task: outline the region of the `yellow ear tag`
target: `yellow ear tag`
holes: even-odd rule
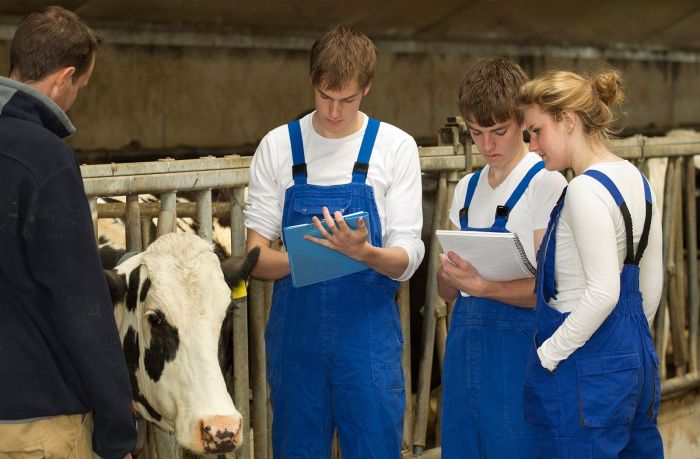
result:
[[[246,285],[245,280],[241,280],[238,284],[231,292],[231,296],[233,300],[239,299],[247,296]]]

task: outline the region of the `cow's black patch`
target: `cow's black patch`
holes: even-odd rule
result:
[[[153,420],[160,421],[163,417],[153,408],[140,391],[139,385],[136,376],[136,372],[139,367],[139,360],[140,354],[138,333],[131,327],[129,327],[123,341],[123,348],[130,379],[133,400],[143,405]]]
[[[119,303],[123,301],[127,288],[126,278],[124,274],[119,274],[114,270],[103,270],[110,294],[111,299],[114,307],[116,307]]]
[[[144,366],[150,378],[157,382],[161,376],[166,362],[174,360],[176,354],[179,346],[179,333],[177,328],[169,324],[165,316],[162,311],[156,309],[154,320],[148,319],[151,324],[151,339],[150,346],[145,351]]]
[[[139,297],[141,302],[144,302],[150,288],[151,284],[150,278],[147,277],[144,281],[141,290]]]
[[[140,280],[140,267],[137,267],[130,273],[129,278],[127,296],[126,309],[130,312],[135,312],[137,305],[138,291]]]
[[[233,394],[233,312],[234,302],[232,301],[228,308],[223,322],[221,327],[218,348],[218,357],[221,370],[228,390],[230,394]]]

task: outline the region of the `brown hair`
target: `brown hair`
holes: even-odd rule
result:
[[[371,83],[376,69],[377,55],[375,46],[367,36],[346,25],[340,24],[330,29],[317,39],[311,50],[309,71],[312,84],[317,87],[323,85],[323,89],[338,90],[355,81],[360,89],[364,89]]]
[[[494,58],[492,59],[481,59],[469,70],[460,83],[458,98],[458,104],[461,115],[466,120],[471,118],[483,127],[490,127],[497,123],[504,122],[514,117],[518,123],[522,123],[522,115],[518,105],[519,88],[528,81],[528,77],[521,67],[511,59],[505,58]]]
[[[56,70],[67,67],[75,67],[75,71],[72,77],[74,81],[81,76],[88,70],[101,41],[99,37],[72,12],[58,6],[49,6],[37,12],[32,13],[25,17],[20,23],[13,38],[10,53],[10,75],[21,81],[39,81]]]
[[[520,100],[521,106],[531,105],[535,104],[558,119],[561,113],[568,110],[577,114],[582,121],[585,133],[597,137],[601,140],[605,140],[614,132],[610,126],[615,120],[612,109],[624,100],[621,75],[616,70],[605,70],[599,72],[590,78],[568,71],[550,71],[527,83],[521,88]]]

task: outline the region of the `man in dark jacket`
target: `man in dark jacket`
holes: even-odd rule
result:
[[[20,24],[12,41],[10,78],[0,77],[0,457],[18,455],[25,457],[91,457],[91,450],[108,459],[129,457],[137,439],[130,412],[131,390],[108,291],[99,263],[88,206],[77,161],[72,150],[61,139],[76,131],[65,113],[71,107],[80,89],[88,84],[100,39],[73,13],[58,7],[49,7],[26,17]]]

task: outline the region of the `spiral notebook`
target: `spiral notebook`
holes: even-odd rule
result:
[[[364,270],[369,269],[365,264],[340,253],[303,238],[308,234],[315,237],[321,238],[320,233],[312,223],[298,225],[290,226],[283,228],[283,238],[289,259],[293,287],[300,287],[340,277]],[[350,228],[357,229],[359,217],[363,219],[369,233],[368,213],[363,211],[342,216]],[[328,229],[327,225],[323,222],[324,227]]]
[[[494,281],[505,281],[535,277],[536,269],[529,260],[517,234],[508,232],[501,233],[496,232],[438,230],[436,234],[444,253],[450,251],[454,252],[462,258],[472,264],[483,279]]]

